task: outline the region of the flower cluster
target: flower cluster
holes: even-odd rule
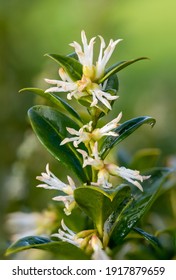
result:
[[[121,40],[121,39],[115,41],[111,40],[105,50],[104,49],[106,45],[103,38],[99,36],[101,41],[100,50],[97,62],[93,65],[93,49],[96,38],[92,38],[88,44],[84,30],[81,33],[83,48],[77,42],[73,42],[70,46],[74,47],[79,61],[82,65],[83,73],[81,80],[73,81],[71,78],[62,67],[59,69],[59,73],[62,80],[45,80],[49,83],[58,85],[55,87],[50,88],[45,92],[68,92],[67,98],[71,100],[72,96],[78,99],[87,94],[92,96],[92,101],[90,106],[95,108],[99,100],[110,110],[112,109],[109,101],[117,98],[117,96],[113,96],[109,93],[103,91],[103,85],[97,83],[103,76],[105,72],[105,67],[113,52],[116,46]],[[107,136],[117,137],[118,135],[115,129],[117,128],[122,117],[122,111],[117,117],[105,125],[101,128],[97,128],[95,124],[94,125],[92,120],[88,123],[84,125],[78,130],[70,127],[66,127],[67,130],[72,137],[63,139],[60,144],[60,146],[72,141],[74,146],[83,158],[83,168],[89,165],[92,167],[92,172],[94,175],[92,179],[91,185],[106,188],[111,188],[112,184],[110,181],[110,176],[117,176],[122,178],[136,186],[142,191],[143,189],[140,183],[149,178],[151,176],[144,176],[140,175],[139,171],[128,169],[124,167],[120,167],[112,163],[107,163],[99,156],[99,141],[102,137]],[[67,195],[61,195],[52,199],[64,202],[65,207],[64,210],[67,215],[70,214],[76,203],[75,203],[73,194],[76,187],[72,179],[68,175],[68,183],[67,185],[59,180],[54,174],[50,172],[48,164],[46,168],[46,173],[42,173],[42,176],[38,176],[37,179],[46,183],[38,185],[38,187],[43,187],[49,189],[55,189],[63,192]],[[78,149],[79,143],[84,143],[86,150]]]
[[[63,68],[59,68],[59,73],[61,80],[57,80],[45,79],[46,82],[53,85],[57,85],[54,87],[52,87],[46,90],[46,92],[68,92],[67,97],[70,100],[73,96],[77,99],[87,96],[91,96],[92,100],[90,106],[91,107],[97,106],[98,102],[100,102],[106,106],[107,108],[111,110],[111,104],[110,104],[112,100],[117,100],[118,96],[111,95],[110,93],[106,92],[106,82],[102,84],[98,82],[103,76],[105,72],[105,67],[111,56],[116,46],[121,40],[121,39],[114,41],[110,40],[109,44],[105,50],[103,49],[106,47],[104,39],[100,36],[101,43],[100,47],[100,51],[97,62],[94,66],[93,61],[93,49],[95,41],[95,38],[92,38],[88,44],[84,30],[81,34],[83,46],[83,50],[81,45],[74,41],[70,46],[74,47],[79,60],[82,66],[82,75],[81,80],[74,81]]]

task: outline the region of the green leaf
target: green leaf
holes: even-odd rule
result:
[[[125,207],[120,214],[117,215],[114,219],[114,223],[113,223],[109,232],[110,238],[110,244],[109,244],[112,248],[117,245],[120,244],[125,237],[146,212],[147,212],[156,199],[163,184],[171,172],[169,169],[163,168],[159,169],[159,168],[150,172],[151,176],[151,178],[143,182],[143,184],[144,192],[139,192],[136,187],[133,192],[134,194],[134,200]]]
[[[119,143],[127,137],[143,124],[149,124],[154,127],[155,121],[156,123],[155,119],[147,116],[141,116],[143,117],[138,117],[127,121],[122,124],[114,130],[118,135],[117,137],[111,136],[107,136],[102,143],[100,147],[100,156],[104,159],[113,147]]]
[[[46,106],[34,106],[28,111],[28,115],[33,129],[40,141],[55,158],[60,161],[76,174],[79,179],[83,182],[89,181],[86,173],[86,169],[83,170],[82,165],[82,158],[80,154],[74,149],[72,144],[69,143],[64,145],[60,145],[61,141],[65,138],[70,136],[65,127],[71,127],[77,130],[79,129],[79,126],[72,120],[65,115],[59,112],[57,109]]]
[[[82,64],[80,64],[77,60],[70,56],[64,56],[56,54],[46,54],[46,56],[50,57],[52,59],[62,66],[67,73],[73,81],[76,81],[81,79],[82,77]]]
[[[136,62],[141,60],[148,59],[147,57],[141,57],[139,58],[127,61],[122,61],[115,64],[107,69],[104,76],[98,81],[98,83],[102,83],[103,82],[107,79],[112,75],[116,73],[130,65]]]
[[[111,94],[111,92],[115,95],[116,95],[119,88],[119,83],[118,78],[116,74],[115,74],[110,77],[109,78],[107,81],[105,89],[106,92],[110,92]]]
[[[8,248],[6,252],[6,256],[11,255],[9,254],[17,253],[17,252],[31,248],[39,247],[44,244],[45,245],[51,242],[51,240],[49,238],[37,236],[27,236],[15,242]]]
[[[57,95],[52,93],[48,93],[42,90],[43,89],[35,88],[25,88],[21,90],[18,92],[22,93],[26,91],[34,93],[45,98],[50,101],[54,104],[60,108],[65,110],[73,117],[75,121],[77,121],[82,124],[82,121],[79,115],[66,101],[62,99],[58,96]]]
[[[70,260],[68,259],[76,260],[89,259],[89,257],[79,248],[69,243],[65,242],[57,241],[53,241],[47,238],[39,236],[28,236],[21,239],[14,243],[8,248],[6,252],[6,256],[26,250],[31,249],[37,249],[49,251],[53,253],[53,254],[57,256],[57,259],[61,259]]]
[[[75,200],[80,208],[91,218],[96,226],[99,233],[101,235],[103,234],[103,230],[104,224],[110,214],[121,205],[124,201],[125,200],[130,197],[130,189],[127,185],[122,185],[114,189],[105,190],[101,188],[90,186],[77,188],[74,192],[74,196]]]
[[[162,246],[158,238],[148,233],[137,227],[134,227],[133,230],[145,238],[153,247],[157,250],[162,248]]]

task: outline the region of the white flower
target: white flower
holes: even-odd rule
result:
[[[100,139],[104,136],[117,136],[119,135],[111,130],[115,129],[117,127],[120,120],[122,116],[122,113],[120,113],[117,118],[114,119],[101,128],[97,128],[92,131],[92,121],[80,128],[79,131],[76,130],[72,128],[66,127],[67,131],[72,135],[76,135],[75,137],[67,138],[66,138],[59,144],[62,145],[69,142],[73,142],[73,145],[77,148],[80,143],[82,142],[86,144],[90,142],[91,140],[96,141]]]
[[[102,187],[105,188],[111,188],[112,186],[112,185],[109,181],[110,175],[108,171],[106,169],[104,165],[104,168],[103,168],[98,171],[97,178],[97,182],[91,182],[91,185],[96,186]]]
[[[95,143],[92,150],[92,156],[94,157],[90,157],[87,153],[86,151],[79,149],[77,149],[78,152],[82,154],[83,158],[83,168],[87,166],[87,165],[91,165],[92,166],[97,170],[99,170],[103,168],[104,167],[104,163],[99,156],[98,151],[98,144],[96,141]]]
[[[62,220],[61,223],[62,229],[60,229],[59,228],[58,233],[54,234],[51,235],[54,237],[56,237],[62,240],[63,241],[70,243],[78,247],[80,247],[81,244],[83,240],[83,238],[78,238],[76,234],[76,233],[71,230],[65,225],[64,220]]]
[[[88,123],[90,124],[87,124],[80,128],[79,131],[75,130],[75,129],[67,127],[68,128],[66,128],[69,133],[73,135],[77,135],[75,137],[67,138],[64,139],[60,144],[60,145],[64,145],[64,144],[69,142],[73,142],[73,144],[75,147],[79,147],[78,146],[81,142],[86,143],[90,141],[91,139],[91,133],[90,133],[92,129],[92,122],[92,121]]]
[[[88,252],[92,252],[93,250],[92,259],[97,260],[105,260],[109,259],[109,258],[103,249],[103,248],[102,244],[100,240],[96,235],[95,233],[96,231],[95,229],[91,230],[85,230],[76,234],[75,232],[70,229],[65,225],[64,220],[63,221],[62,219],[61,224],[62,229],[59,229],[58,232],[51,235],[52,237],[56,237],[65,242],[72,244],[77,247],[83,249]]]
[[[61,201],[63,202],[65,206],[64,210],[67,216],[71,214],[71,211],[74,207],[76,203],[74,200],[73,194],[75,187],[76,189],[74,182],[71,177],[67,176],[68,182],[70,184],[66,184],[59,180],[49,169],[49,164],[47,164],[46,167],[46,173],[44,173],[40,174],[43,176],[37,176],[36,179],[45,183],[37,185],[37,187],[41,187],[47,189],[49,189],[58,190],[63,192],[68,195],[62,196],[63,195],[55,197],[54,196],[53,200]]]
[[[111,56],[116,46],[121,40],[121,39],[114,41],[111,39],[107,48],[104,50],[105,47],[106,45],[104,40],[103,37],[99,36],[101,42],[100,46],[100,50],[98,58],[98,60],[94,66],[93,61],[93,48],[95,41],[95,37],[90,40],[89,45],[87,42],[85,31],[81,31],[81,35],[83,47],[83,51],[81,45],[76,42],[73,42],[70,46],[74,47],[77,54],[80,62],[83,66],[83,74],[84,74],[89,77],[93,80],[96,80],[102,77],[104,73],[105,69],[105,67]],[[104,51],[104,53],[103,54],[103,49]]]
[[[73,195],[69,195],[63,196],[59,195],[61,196],[57,196],[53,198],[54,199],[52,200],[59,201],[63,202],[65,206],[64,211],[66,215],[70,215],[72,210],[75,208],[76,204],[75,200],[74,199]]]
[[[121,41],[121,39],[114,41],[111,39],[106,49],[104,51],[105,45],[104,39],[99,35],[101,41],[100,50],[97,63],[93,64],[93,48],[95,41],[95,37],[91,39],[89,43],[88,42],[84,31],[81,31],[81,36],[83,45],[82,49],[81,45],[74,41],[70,45],[75,48],[75,52],[77,53],[79,61],[82,65],[83,69],[83,74],[80,81],[73,81],[65,71],[62,67],[59,70],[59,74],[62,80],[57,80],[45,79],[46,82],[56,86],[48,89],[44,92],[67,92],[67,99],[71,100],[74,96],[77,100],[84,96],[92,96],[92,101],[90,107],[98,106],[97,105],[99,101],[111,111],[110,101],[114,100],[118,98],[118,96],[111,95],[110,93],[106,92],[106,81],[103,85],[96,83],[104,74],[106,65],[112,54],[114,50],[116,45]]]
[[[119,125],[119,122],[122,116],[122,111],[117,117],[105,125],[101,128],[96,128],[92,133],[95,140],[99,140],[100,139],[104,136],[118,136],[118,134],[117,133],[112,131],[114,129]]]
[[[142,176],[139,171],[135,170],[128,169],[124,167],[120,167],[114,164],[107,164],[106,167],[110,175],[118,176],[126,180],[131,183],[137,187],[142,191],[143,191],[143,189],[141,185],[138,181],[142,182],[147,179],[151,177],[149,176]]]
[[[80,97],[85,96],[89,93],[85,92],[86,87],[91,83],[90,79],[88,79],[83,75],[82,79],[75,82],[76,81],[73,81],[65,71],[63,68],[60,68],[59,70],[59,74],[62,80],[59,80],[45,79],[46,82],[53,85],[57,85],[54,87],[52,87],[46,90],[45,92],[68,92],[67,97],[67,99],[71,100],[73,98],[71,97],[75,97],[77,99],[82,98]]]
[[[90,165],[96,170],[98,170],[97,177],[97,181],[95,182],[91,182],[91,185],[98,186],[106,188],[108,188],[112,187],[112,185],[109,181],[110,175],[114,176],[118,176],[126,180],[131,183],[137,187],[142,191],[144,190],[139,182],[142,182],[147,179],[151,177],[149,176],[142,176],[139,171],[135,170],[128,169],[124,167],[120,167],[112,163],[109,164],[104,162],[100,157],[98,151],[98,144],[96,141],[95,143],[92,150],[92,156],[94,157],[90,157],[87,153],[88,152],[78,149],[77,151],[82,154],[83,158],[83,167]]]
[[[109,172],[106,170],[104,162],[99,156],[98,149],[98,144],[96,141],[92,149],[92,157],[89,156],[86,151],[79,149],[76,150],[83,155],[83,168],[88,165],[90,165],[96,170],[98,170],[97,177],[97,181],[95,182],[91,182],[91,185],[96,186],[100,186],[106,188],[111,188],[113,184],[109,183]]]
[[[105,89],[105,87],[102,87],[101,84],[92,83],[91,87],[89,87],[88,92],[91,93],[93,100],[93,101],[90,106],[91,107],[93,107],[97,105],[99,101],[104,104],[107,108],[111,110],[111,106],[109,102],[109,101],[117,99],[120,96],[114,96],[109,93],[104,91]]]

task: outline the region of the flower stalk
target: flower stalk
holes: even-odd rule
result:
[[[112,40],[106,45],[104,38],[99,35],[100,45],[97,61],[94,56],[94,46],[96,42],[96,37],[87,40],[85,31],[81,31],[81,45],[74,40],[70,45],[74,50],[74,54],[69,56],[54,55],[47,55],[60,64],[58,80],[46,78],[45,82],[51,86],[45,90],[33,88],[32,91],[54,103],[55,107],[45,106],[35,106],[30,109],[28,114],[33,128],[39,139],[51,154],[65,166],[68,174],[66,183],[59,179],[55,174],[50,171],[49,164],[45,165],[47,170],[35,178],[41,182],[36,187],[58,192],[53,198],[56,203],[61,202],[63,206],[63,214],[58,213],[60,225],[57,233],[51,232],[51,236],[61,241],[54,243],[60,253],[60,247],[63,241],[69,243],[76,247],[75,250],[85,252],[85,258],[108,260],[115,246],[119,246],[119,241],[123,239],[133,227],[137,221],[137,216],[140,218],[144,212],[142,207],[147,207],[145,198],[143,206],[135,206],[136,192],[140,193],[140,204],[142,200],[143,191],[145,182],[152,175],[142,175],[139,170],[131,169],[126,166],[120,166],[106,157],[112,148],[132,133],[142,124],[147,123],[154,124],[155,120],[149,117],[141,117],[122,123],[122,111],[115,114],[115,118],[101,126],[99,120],[112,111],[115,102],[118,98],[118,82],[117,73],[129,65],[144,58],[139,58],[129,61],[121,61],[109,68],[105,68],[121,39]],[[53,240],[44,237],[36,239],[36,243],[28,237],[26,244],[37,244],[46,242],[47,246],[53,245]],[[73,98],[83,106],[84,116],[77,112],[77,108],[73,108],[70,104]],[[73,217],[74,230],[70,229],[63,220],[66,215],[69,222]],[[66,94],[66,100],[61,98],[62,94]],[[15,243],[14,248],[19,248]],[[119,183],[119,177],[123,184]],[[132,220],[133,212],[135,216]]]

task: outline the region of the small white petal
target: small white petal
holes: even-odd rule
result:
[[[60,92],[64,92],[64,90],[60,88],[56,87],[52,87],[50,88],[46,90],[45,89],[45,93],[49,93]]]
[[[69,229],[65,224],[63,220],[61,221],[61,225],[63,229],[64,230],[59,229],[57,234],[52,234],[52,236],[56,237],[62,240],[63,241],[70,243],[78,247],[80,247],[80,245],[83,240],[83,238],[77,238],[76,233]]]
[[[119,40],[114,41],[111,39],[108,46],[107,47],[104,51],[104,55],[103,52],[104,47],[105,49],[105,44],[104,39],[100,36],[99,35],[101,42],[100,51],[97,63],[96,64],[96,79],[102,78],[100,77],[104,74],[105,68],[105,67],[111,56],[116,46],[122,39],[117,39]]]
[[[113,129],[117,127],[120,120],[122,116],[122,111],[118,116],[118,117],[114,119],[100,129],[100,132],[103,134],[108,133]],[[111,134],[112,136],[117,136],[117,133],[111,132],[113,133]],[[114,135],[112,134],[114,133]]]

